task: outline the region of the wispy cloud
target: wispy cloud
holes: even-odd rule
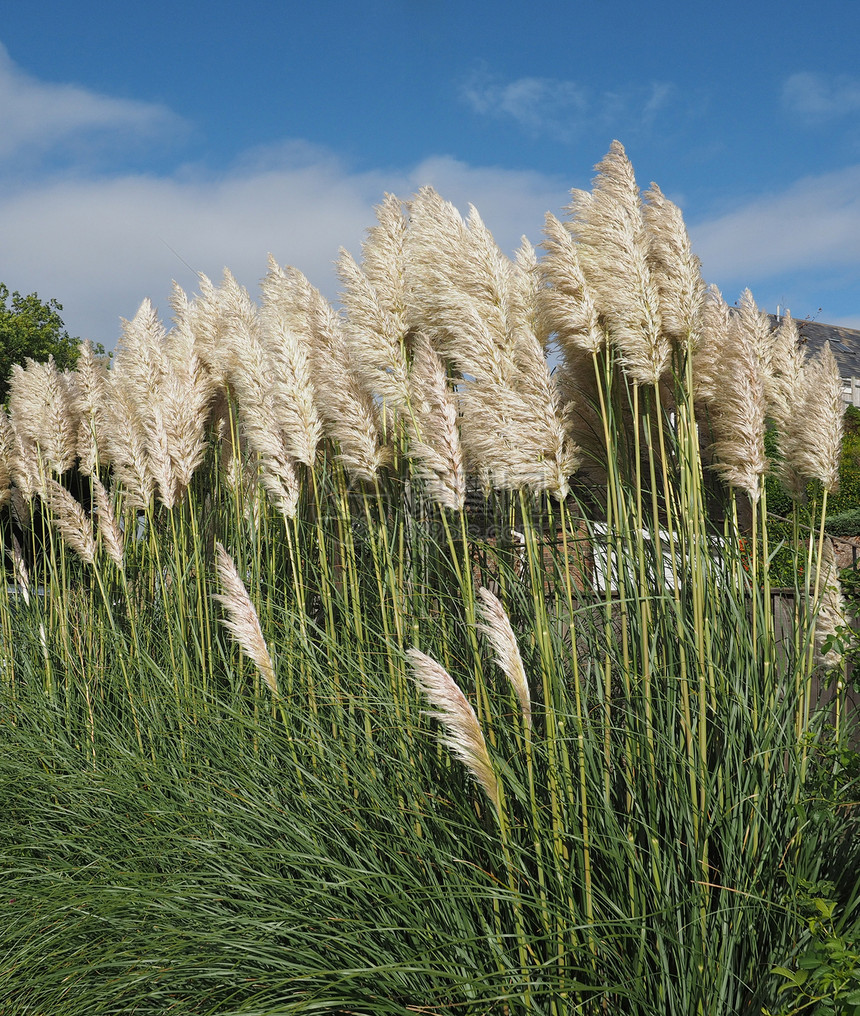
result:
[[[782,100],[786,109],[809,123],[834,120],[860,110],[860,78],[843,75],[829,75],[822,73],[800,72],[787,77],[782,90]]]
[[[639,89],[597,91],[575,81],[544,77],[524,77],[507,81],[484,68],[473,73],[460,89],[462,97],[475,113],[511,120],[532,136],[546,135],[568,143],[588,128],[597,127],[632,130],[638,127],[650,125],[657,114],[668,103],[673,87],[665,82],[653,83]]]
[[[182,119],[162,105],[108,97],[73,84],[58,84],[39,81],[18,68],[0,43],[0,165],[8,169],[11,161],[60,153],[83,158],[88,147],[98,142],[104,144],[110,137],[117,146],[135,140],[148,141],[157,135],[172,135],[183,129]]]

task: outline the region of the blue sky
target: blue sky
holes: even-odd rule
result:
[[[731,303],[747,285],[763,308],[860,328],[860,4],[855,0],[703,3],[696,0],[655,6],[618,0],[589,3],[427,0],[365,0],[361,3],[220,2],[45,1],[7,6],[0,29],[0,280],[14,289],[60,300],[69,332],[111,345],[144,296],[152,298],[167,319],[171,279],[193,293],[199,270],[217,279],[226,265],[254,294],[269,254],[297,267],[334,300],[338,286],[331,266],[341,245],[355,253],[385,191],[406,197],[428,182],[464,211],[473,202],[504,248],[512,251],[523,234],[538,244],[545,211],[561,213],[571,187],[589,187],[594,167],[615,137],[624,144],[643,188],[653,180],[682,207],[707,280],[717,284]]]

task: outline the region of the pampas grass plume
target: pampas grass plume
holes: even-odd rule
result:
[[[546,285],[539,290],[538,299],[544,331],[555,334],[560,347],[566,352],[579,349],[595,355],[604,347],[606,339],[598,311],[584,275],[577,251],[577,246],[570,232],[561,221],[548,212],[545,221],[543,247],[546,253],[538,265],[540,274]]]
[[[842,591],[835,559],[832,540],[828,538],[823,541],[821,560],[822,560],[822,573],[820,597],[816,619],[815,638],[816,662],[828,669],[833,669],[843,662],[843,655],[834,647],[824,652],[824,646],[829,636],[835,635],[840,628],[850,628],[851,624]]]
[[[466,470],[460,442],[455,399],[449,387],[445,365],[425,335],[419,333],[415,340],[410,386],[414,393],[411,402],[411,412],[406,419],[411,433],[410,454],[432,500],[450,510],[459,511],[464,507],[466,492]]]
[[[274,666],[262,633],[257,613],[232,559],[220,542],[216,542],[216,569],[223,593],[213,595],[223,606],[227,615],[222,621],[246,655],[254,664],[273,695],[278,696],[278,689]]]
[[[95,473],[91,477],[92,489],[97,511],[98,531],[108,555],[121,570],[124,565],[123,536],[117,521],[110,496],[108,492]]]
[[[488,588],[482,587],[477,591],[480,601],[479,612],[482,619],[479,629],[487,638],[494,651],[496,662],[508,678],[518,698],[525,724],[530,729],[532,724],[530,691],[518,644],[509,619],[499,599]]]
[[[93,534],[91,521],[81,505],[63,486],[53,479],[47,479],[43,498],[50,509],[52,521],[66,543],[86,563],[93,564],[96,552],[96,544]]]
[[[102,433],[101,406],[107,371],[105,363],[95,355],[91,341],[81,341],[74,373],[76,381],[75,392],[75,404],[79,419],[77,439],[78,470],[85,475],[94,475],[106,457],[106,447]]]
[[[465,766],[484,790],[498,815],[500,811],[500,794],[499,785],[475,711],[457,684],[444,668],[430,657],[415,648],[406,651],[416,683],[436,710],[428,714],[439,720],[443,728],[442,741]]]
[[[28,359],[24,369],[19,364],[13,367],[10,386],[9,405],[10,415],[17,431],[28,440],[38,445],[41,460],[55,475],[61,475],[73,465],[77,456],[77,433],[78,415],[75,407],[73,375],[59,371],[51,357],[44,363]]]
[[[728,320],[728,330],[714,360],[715,376],[721,381],[713,396],[712,417],[716,440],[713,446],[714,460],[713,467],[730,486],[745,491],[754,504],[761,497],[762,479],[770,466],[764,449],[767,405],[766,390],[769,362],[766,317],[759,312],[748,290],[742,294],[740,312],[732,314]]]
[[[826,491],[835,492],[839,484],[839,467],[842,447],[844,418],[843,387],[838,365],[828,342],[823,350],[810,362],[806,397],[803,412],[805,424],[805,439],[799,450],[799,471],[808,477],[819,480]]]
[[[11,462],[13,453],[14,439],[11,424],[5,410],[0,407],[0,509],[4,506],[11,497]]]
[[[643,219],[642,204],[632,167],[621,144],[615,140],[599,166],[592,193],[576,190],[572,192],[570,228],[579,243],[579,255],[585,275],[606,322],[611,341],[620,349],[624,366],[634,383],[656,385],[669,366],[671,347],[662,329],[659,291],[652,274],[651,253]]]
[[[698,337],[705,285],[701,275],[701,262],[692,251],[689,237],[680,208],[664,196],[657,184],[653,182],[643,196],[645,200],[642,213],[648,239],[648,260],[659,295],[661,324],[665,333],[687,351],[695,347]]]

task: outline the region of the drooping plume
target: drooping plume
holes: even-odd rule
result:
[[[526,726],[530,728],[532,724],[530,691],[518,644],[509,619],[500,601],[489,589],[481,587],[478,591],[480,601],[479,612],[482,619],[479,629],[487,638],[494,651],[496,662],[508,678],[517,696]]]
[[[407,650],[415,682],[436,709],[429,714],[440,721],[442,727],[441,740],[465,766],[484,790],[498,814],[500,807],[500,795],[498,782],[481,728],[474,710],[457,684],[444,668],[430,657],[415,648]]]
[[[98,536],[101,540],[107,554],[121,570],[124,566],[124,538],[115,514],[111,497],[95,472],[91,477],[91,484],[96,507]]]
[[[86,563],[91,564],[95,561],[96,545],[91,521],[81,505],[63,486],[53,479],[47,479],[43,498],[49,510],[51,521],[67,545]]]
[[[231,557],[220,542],[216,542],[216,569],[223,593],[213,595],[224,607],[226,615],[221,621],[231,633],[245,654],[254,664],[273,695],[278,696],[278,686],[273,662],[264,639],[256,611]]]

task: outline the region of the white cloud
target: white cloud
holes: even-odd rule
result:
[[[269,254],[299,268],[333,300],[339,288],[332,266],[341,245],[358,254],[364,231],[374,223],[373,208],[387,191],[406,197],[428,183],[464,211],[473,202],[505,251],[513,252],[523,232],[539,244],[545,211],[558,212],[568,199],[568,186],[585,183],[539,173],[470,166],[445,155],[426,159],[413,167],[355,173],[332,153],[299,140],[247,151],[231,171],[216,174],[188,165],[164,176],[122,173],[88,178],[79,166],[72,174],[18,176],[14,186],[0,186],[0,279],[12,289],[60,300],[68,331],[112,346],[119,334],[119,318],[133,316],[143,297],[150,297],[167,317],[171,279],[193,293],[199,271],[217,280],[226,265],[255,294]],[[722,216],[696,224],[690,229],[707,278],[727,288],[772,280],[781,287],[792,273],[803,273],[807,292],[819,288],[847,294],[838,315],[854,314],[851,281],[860,276],[860,165],[798,182],[783,192],[751,200]],[[153,105],[113,100],[72,86],[45,85],[21,74],[0,47],[0,172],[20,163],[20,155],[63,144],[68,152],[101,131],[112,144],[126,131],[169,130],[176,123],[170,112]],[[587,117],[617,115],[634,107],[628,95],[584,96],[573,83],[531,78],[516,82],[473,84],[472,104],[477,111],[508,116],[537,130],[584,109]],[[668,100],[668,85],[639,97],[638,115],[652,114]]]
[[[860,110],[860,79],[844,75],[827,75],[822,73],[800,72],[788,77],[783,86],[782,95],[783,103],[788,110],[798,115],[804,120],[810,123],[838,118]]]
[[[427,183],[464,211],[473,202],[505,251],[513,252],[523,233],[539,244],[545,211],[558,212],[568,199],[570,181],[539,173],[470,166],[449,157],[432,157],[409,169],[352,173],[332,153],[298,142],[249,153],[231,173],[216,176],[185,168],[168,177],[126,175],[97,180],[71,179],[36,182],[26,191],[0,193],[0,279],[13,289],[59,299],[69,332],[113,345],[119,334],[119,317],[132,317],[143,297],[150,297],[167,317],[171,279],[191,293],[197,289],[196,271],[217,279],[226,265],[255,296],[270,251],[281,263],[294,264],[331,298],[336,300],[338,285],[332,265],[342,245],[358,255],[364,231],[374,223],[373,208],[388,191],[406,198]],[[748,284],[757,294],[773,287],[773,301],[807,314],[832,293],[849,292],[860,268],[860,165],[834,173],[802,180],[785,191],[748,202],[722,216],[690,226],[694,247],[702,259],[706,279],[719,283],[729,299]],[[850,294],[828,319],[853,314]]]
[[[15,65],[5,48],[0,43],[0,162],[8,162],[12,159],[71,149],[77,155],[83,155],[85,145],[111,137],[116,144],[148,139],[155,135],[175,133],[183,127],[181,119],[165,107],[156,104],[111,98],[72,84],[45,83],[29,76]]]
[[[231,174],[211,178],[188,170],[166,177],[125,175],[109,179],[45,181],[24,192],[0,195],[0,277],[10,288],[56,298],[63,304],[63,318],[70,332],[112,346],[119,334],[119,317],[131,318],[144,297],[150,297],[167,317],[171,279],[175,278],[189,293],[197,289],[196,271],[218,280],[225,265],[255,294],[270,251],[281,263],[294,264],[333,300],[339,290],[332,266],[341,245],[358,254],[364,231],[374,223],[373,208],[390,191],[406,198],[428,182],[464,211],[473,202],[504,249],[512,252],[523,232],[539,243],[545,210],[559,208],[567,198],[564,184],[541,174],[471,167],[450,158],[434,158],[405,171],[350,173],[331,154],[299,143],[253,153]]]
[[[270,252],[283,263],[295,264],[332,299],[339,290],[333,267],[340,245],[358,254],[364,231],[374,223],[373,208],[388,190],[406,197],[428,182],[462,208],[473,201],[506,249],[512,250],[526,230],[538,241],[544,210],[565,200],[564,186],[539,174],[473,168],[441,156],[409,169],[355,173],[344,167],[333,153],[297,139],[244,152],[231,171],[216,174],[188,165],[163,175],[91,172],[93,146],[121,156],[129,140],[168,139],[183,122],[165,107],[102,96],[81,87],[40,82],[18,69],[0,44],[0,278],[10,289],[60,300],[69,332],[112,346],[120,333],[120,317],[132,318],[143,297],[151,297],[166,317],[172,278],[193,293],[200,271],[218,280],[225,265],[254,293]]]
[[[473,74],[460,90],[463,98],[476,113],[514,120],[521,128],[533,135],[548,135],[565,142],[571,141],[584,129],[596,126],[618,128],[625,127],[629,134],[637,125],[649,125],[672,94],[672,86],[666,83],[656,83],[637,89],[598,92],[574,81],[544,77],[524,77],[507,81],[482,69]]]
[[[788,271],[817,270],[840,266],[860,265],[860,164],[839,171],[802,179],[783,192],[751,201],[718,218],[698,223],[691,231],[695,247],[703,261],[706,277],[764,279]]]

